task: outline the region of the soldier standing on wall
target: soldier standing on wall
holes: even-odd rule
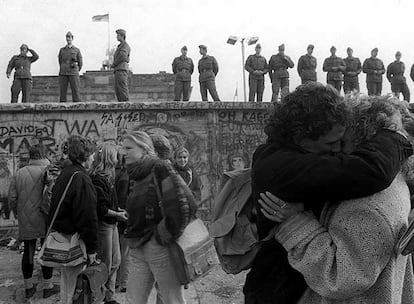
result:
[[[129,97],[128,78],[129,68],[130,48],[126,40],[126,31],[122,29],[119,29],[115,31],[117,35],[117,39],[120,43],[117,48],[114,54],[114,61],[110,67],[114,69],[115,85],[115,90],[116,96],[119,102],[125,101],[129,101]]]
[[[281,90],[281,100],[289,93],[289,74],[287,70],[289,68],[293,68],[294,64],[292,60],[288,56],[284,54],[285,48],[284,43],[278,47],[278,54],[272,55],[269,61],[268,72],[269,70],[269,76],[272,83],[272,102],[276,102],[278,98],[279,92]]]
[[[72,44],[73,40],[73,36],[71,32],[67,32],[66,37],[67,45],[60,49],[58,57],[60,68],[59,75],[60,97],[60,102],[65,102],[67,101],[66,97],[68,85],[69,82],[71,88],[72,94],[72,102],[80,102],[80,96],[79,92],[80,82],[79,72],[83,66],[82,56],[79,49]]]
[[[317,68],[317,60],[312,54],[314,49],[314,45],[310,44],[307,48],[307,54],[304,55],[300,57],[297,68],[299,76],[301,77],[302,84],[303,84],[309,81],[317,81],[316,66]]]
[[[32,76],[30,71],[31,63],[37,61],[39,57],[37,53],[33,50],[29,48],[26,44],[22,44],[20,48],[20,54],[12,57],[8,64],[6,74],[7,78],[10,78],[10,74],[14,68],[15,70],[13,83],[11,89],[11,103],[17,103],[20,91],[22,91],[22,103],[30,102],[30,93],[32,86]],[[26,56],[29,51],[32,56]]]
[[[183,46],[181,49],[181,56],[175,58],[172,64],[172,69],[175,76],[175,96],[174,100],[177,101],[183,100],[184,101],[188,101],[189,99],[191,83],[191,76],[194,70],[194,66],[193,62],[191,58],[187,57],[187,46]]]
[[[208,101],[207,90],[208,90],[210,94],[214,101],[220,101],[218,94],[216,89],[215,78],[218,72],[218,64],[216,60],[213,56],[207,55],[207,47],[204,45],[199,45],[199,49],[202,56],[198,63],[199,77],[200,89],[202,101]]]
[[[348,57],[344,59],[344,60],[346,67],[344,74],[344,93],[347,94],[352,92],[353,91],[358,92],[360,91],[358,75],[360,74],[362,70],[361,63],[359,58],[353,57],[353,52],[352,48],[348,47],[347,50]]]
[[[370,96],[381,95],[382,87],[382,76],[385,72],[385,68],[383,62],[377,58],[378,52],[378,48],[374,48],[371,52],[371,57],[366,59],[363,64],[363,72],[367,74],[366,79],[368,94]]]
[[[327,75],[327,84],[331,85],[337,89],[339,93],[340,92],[342,87],[343,77],[343,72],[345,71],[346,67],[345,63],[343,59],[336,56],[336,48],[337,47],[333,46],[330,48],[331,56],[327,58],[326,58],[323,64],[323,70],[324,72],[328,72]]]
[[[391,89],[395,96],[399,98],[400,91],[402,94],[404,99],[408,102],[410,101],[410,92],[406,82],[406,79],[404,75],[405,69],[405,64],[401,60],[401,52],[397,51],[395,55],[396,60],[387,66],[387,78],[391,84]]]
[[[264,56],[261,56],[261,45],[257,44],[255,48],[255,54],[249,55],[247,59],[245,64],[245,68],[249,73],[249,101],[254,101],[256,94],[257,98],[257,102],[261,102],[262,100],[264,88],[264,75],[268,72],[267,62]]]

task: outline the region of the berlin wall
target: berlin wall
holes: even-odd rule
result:
[[[250,159],[256,147],[267,139],[262,129],[269,116],[270,103],[232,103],[228,102],[214,103],[188,102],[110,103],[57,103],[35,104],[0,104],[0,200],[6,203],[10,178],[17,169],[28,162],[28,148],[39,141],[47,147],[50,159],[58,159],[61,155],[60,145],[70,135],[75,134],[89,137],[98,141],[114,141],[118,143],[128,129],[139,129],[152,134],[157,133],[166,136],[174,146],[183,145],[188,149],[191,155],[190,162],[203,183],[201,208],[208,217],[223,172],[229,169],[229,160],[233,154],[241,154]],[[0,226],[15,225],[13,218],[6,221],[3,217],[0,221]]]

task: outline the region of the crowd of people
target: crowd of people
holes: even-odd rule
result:
[[[71,135],[62,146],[62,159],[57,163],[51,163],[47,158],[44,147],[38,144],[30,147],[30,160],[28,165],[18,170],[12,179],[9,190],[9,204],[19,222],[19,237],[24,243],[22,266],[26,298],[30,299],[38,289],[33,277],[34,258],[38,240],[43,244],[46,234],[46,229],[55,213],[52,229],[65,235],[80,234],[80,239],[84,242],[89,266],[98,261],[106,264],[108,271],[104,303],[116,304],[115,294],[116,290],[126,293],[127,303],[146,303],[152,289],[155,285],[160,303],[184,303],[183,288],[175,277],[175,271],[170,262],[168,245],[178,237],[183,226],[193,219],[201,198],[201,181],[189,163],[189,151],[183,147],[177,147],[174,153],[168,139],[160,135],[149,135],[145,132],[131,130],[124,138],[121,147],[110,141],[97,144],[87,138]],[[53,268],[42,267],[43,279],[43,297],[47,298],[60,291],[60,303],[67,304],[72,303],[78,275],[86,268],[84,264],[60,267],[61,281],[59,286],[54,286],[52,280]],[[169,176],[180,177],[183,182],[170,189],[177,197],[186,192],[186,198],[173,200],[162,212],[156,189],[166,187],[163,182]],[[64,198],[58,210],[59,201]]]
[[[251,200],[254,208],[250,212],[257,230],[260,246],[250,265],[243,290],[246,304],[321,303],[414,303],[414,277],[411,255],[403,255],[395,248],[409,225],[409,216],[412,208],[410,190],[414,184],[412,162],[414,130],[414,115],[408,110],[408,103],[393,96],[367,96],[359,94],[342,97],[335,87],[307,81],[275,104],[264,130],[268,139],[253,153],[251,166],[245,155],[235,153],[228,159],[232,173],[225,173],[233,179],[236,171],[251,172]],[[156,289],[159,303],[185,303],[182,286],[177,278],[167,246],[179,237],[184,228],[195,215],[201,195],[201,182],[189,161],[190,153],[185,147],[177,147],[173,153],[168,138],[131,129],[123,138],[121,148],[110,142],[98,144],[79,136],[70,136],[63,147],[65,158],[57,164],[52,164],[46,159],[41,146],[30,147],[30,163],[16,172],[10,187],[9,201],[18,218],[20,234],[25,246],[22,263],[27,298],[31,298],[35,289],[32,277],[36,239],[42,239],[70,178],[76,174],[52,228],[66,234],[78,233],[85,244],[89,263],[100,260],[108,267],[105,303],[116,304],[115,291],[126,292],[126,303],[147,303],[151,290]],[[51,279],[52,269],[42,268],[44,281],[44,298],[60,290],[62,303],[71,303],[77,277],[84,265],[61,268],[61,287],[53,286]],[[165,191],[176,194],[168,208],[160,208],[160,193]],[[50,206],[43,200],[45,187],[51,190]],[[163,182],[179,178],[181,183]],[[52,178],[47,172],[58,172]],[[242,241],[246,233],[238,233]]]

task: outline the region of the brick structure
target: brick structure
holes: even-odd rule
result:
[[[165,101],[174,99],[174,75],[166,72],[161,72],[157,74],[131,74],[129,80],[129,92],[130,100],[134,102],[145,101]],[[103,70],[101,71],[86,71],[80,78],[81,83],[80,88],[82,101],[107,102],[116,100],[114,89],[114,76],[113,71]],[[33,88],[31,94],[30,102],[38,103],[49,102],[59,102],[59,91],[58,76],[33,76]],[[69,87],[68,92],[68,100],[71,101],[71,91]]]

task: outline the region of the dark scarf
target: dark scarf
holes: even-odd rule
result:
[[[154,166],[157,160],[157,158],[153,156],[145,155],[147,156],[143,156],[140,160],[133,164],[128,165],[127,167],[127,171],[129,176],[131,180],[137,181],[141,180],[150,174],[152,169]]]
[[[189,185],[190,185],[192,181],[192,170],[188,163],[183,167],[180,166],[176,163],[175,162],[174,167],[184,180],[188,186]]]

